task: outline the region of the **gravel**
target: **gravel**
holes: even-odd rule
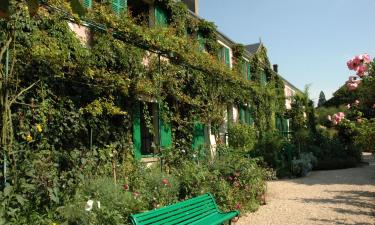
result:
[[[340,170],[320,171],[314,171],[307,177],[296,179],[272,181],[268,183],[268,190],[266,198],[267,204],[260,207],[257,212],[248,214],[240,218],[236,225],[255,224],[255,225],[272,224],[279,225],[288,224],[331,224],[350,225],[354,224],[371,225],[375,225],[375,164],[370,163],[361,167]]]

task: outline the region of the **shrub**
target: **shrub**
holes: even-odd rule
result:
[[[292,162],[292,174],[295,176],[299,177],[306,176],[312,169],[316,164],[317,162],[317,158],[313,155],[314,154],[310,152],[308,153],[301,153],[299,159],[293,159]]]
[[[58,210],[61,214],[65,222],[69,224],[127,224],[128,216],[132,213],[141,211],[147,209],[145,202],[141,200],[143,199],[126,190],[120,185],[114,183],[112,178],[103,177],[105,178],[89,179],[78,189],[76,194],[72,200],[65,206],[59,208]],[[90,200],[93,201],[91,209],[89,210],[88,204]]]
[[[236,123],[231,123],[228,128],[228,137],[229,146],[235,148],[243,149],[244,151],[248,151],[252,150],[255,144],[256,140],[256,135],[255,128],[252,126],[246,124]]]

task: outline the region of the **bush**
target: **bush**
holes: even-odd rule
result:
[[[77,191],[77,192],[73,199],[65,206],[59,208],[58,210],[61,214],[65,222],[69,224],[114,224],[127,224],[128,216],[132,213],[141,211],[147,209],[145,202],[141,200],[143,199],[126,190],[120,185],[114,183],[112,178],[108,178],[104,177],[104,178],[91,179],[86,181]],[[92,207],[88,211],[88,204],[90,200],[93,201]]]
[[[248,151],[252,150],[255,144],[256,140],[256,133],[254,127],[246,124],[236,123],[231,123],[228,128],[228,137],[229,146],[234,148],[243,149],[244,151]]]
[[[297,177],[299,177],[306,176],[313,168],[316,164],[317,162],[317,158],[313,155],[314,154],[310,152],[308,153],[301,153],[299,159],[293,159],[292,162],[292,174]]]

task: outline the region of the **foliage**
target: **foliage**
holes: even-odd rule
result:
[[[230,123],[228,127],[228,138],[229,146],[235,148],[243,149],[244,151],[248,151],[252,150],[255,144],[256,140],[256,132],[253,126],[250,126],[246,124],[238,123]]]
[[[363,120],[359,125],[359,129],[358,134],[355,140],[355,144],[359,146],[362,150],[362,151],[369,152],[375,152],[375,120],[374,118],[370,120]]]
[[[321,91],[319,95],[318,105],[316,106],[320,107],[323,106],[326,101],[325,95],[323,91]]]
[[[291,168],[292,172],[293,175],[298,177],[305,176],[312,170],[314,166],[317,162],[317,158],[313,155],[314,154],[310,152],[308,153],[301,153],[299,158],[297,159],[293,159],[291,164],[292,170]]]
[[[11,105],[1,101],[2,127],[2,147],[1,164],[8,163],[7,183],[2,196],[1,218],[7,223],[50,223],[62,220],[76,220],[84,224],[93,219],[96,223],[121,224],[129,213],[177,201],[180,195],[179,178],[187,183],[197,181],[189,176],[197,172],[196,168],[183,168],[187,174],[170,174],[171,168],[184,160],[191,160],[195,152],[191,150],[191,121],[198,119],[206,124],[218,127],[223,124],[223,113],[227,104],[247,104],[255,106],[256,130],[263,136],[274,127],[273,118],[276,112],[283,116],[285,110],[282,80],[271,69],[264,47],[250,59],[254,81],[246,81],[234,71],[222,65],[216,58],[217,43],[214,24],[204,21],[190,22],[186,8],[181,4],[171,0],[156,1],[165,6],[171,16],[171,27],[149,27],[139,23],[124,11],[119,17],[110,10],[109,1],[94,5],[85,15],[83,19],[74,14],[68,1],[50,0],[45,7],[41,7],[35,17],[30,17],[23,1],[12,1],[13,13],[10,17],[0,20],[0,42],[1,52],[9,49],[11,65],[9,80],[6,85],[2,79],[1,98],[11,100]],[[163,173],[152,173],[134,162],[131,132],[133,107],[140,97],[156,99],[163,109],[162,117],[168,117],[173,129],[174,145],[169,150],[171,154],[169,160],[183,157]],[[234,183],[212,177],[211,181],[204,181],[201,189],[190,184],[191,190],[185,193],[194,193],[205,190],[204,186],[219,197],[221,205],[226,208],[234,208],[238,201],[244,205],[244,209],[253,209],[264,189],[264,171],[252,160],[239,158],[227,161],[228,165],[240,165],[247,169],[240,178],[241,185],[233,189]],[[79,24],[90,24],[91,39],[84,44],[69,27],[67,17]],[[197,40],[182,35],[188,26],[190,30],[201,31],[206,41],[207,52],[200,52]],[[88,198],[100,199],[103,211],[94,208],[89,217],[85,211],[81,210]],[[204,168],[212,174],[236,173],[237,166],[221,173],[222,164]],[[115,183],[128,182],[132,192],[140,192],[141,196],[136,200]],[[258,78],[262,72],[268,76],[267,89],[261,86]],[[167,188],[159,181],[165,177],[174,188]],[[108,202],[118,197],[123,202],[109,206]],[[61,214],[56,214],[56,209],[61,210]],[[214,185],[213,181],[218,181],[220,185]],[[250,141],[245,146],[250,147]]]

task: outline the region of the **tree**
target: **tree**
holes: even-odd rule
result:
[[[325,95],[323,91],[321,91],[319,95],[318,106],[319,107],[323,106],[326,101]]]

